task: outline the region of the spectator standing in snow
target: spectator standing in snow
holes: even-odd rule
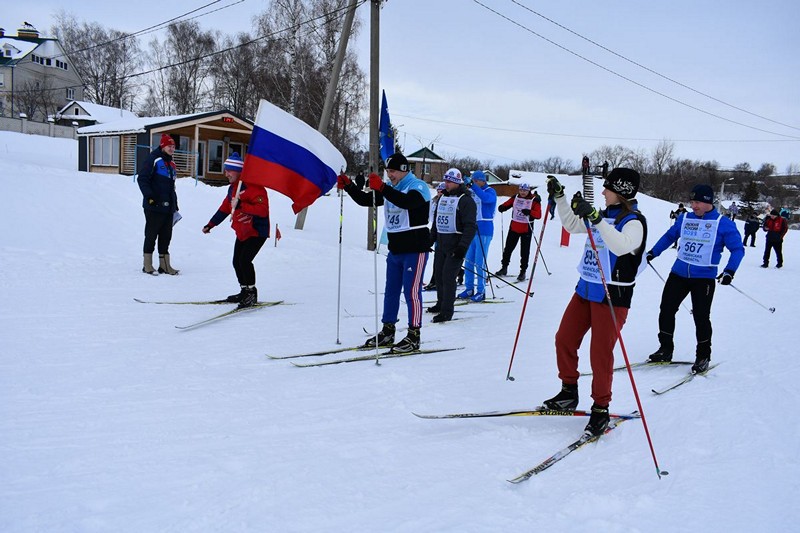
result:
[[[778,209],[773,209],[765,219],[763,228],[766,233],[766,240],[762,268],[768,268],[771,251],[774,248],[777,262],[775,268],[782,268],[783,262],[782,247],[783,239],[788,230],[788,221],[780,215]]]
[[[375,206],[384,206],[384,226],[388,235],[388,249],[382,321],[382,329],[377,336],[369,339],[364,347],[381,347],[392,347],[392,351],[398,353],[408,353],[419,349],[423,310],[422,299],[423,276],[430,246],[430,232],[428,226],[428,219],[430,207],[430,191],[428,185],[411,172],[407,159],[400,153],[395,153],[386,160],[386,171],[391,183],[385,183],[378,174],[371,173],[368,178],[369,192],[360,190],[346,175],[339,175],[338,188],[343,190],[359,205],[366,207],[373,206],[373,194]],[[398,343],[394,345],[395,325],[398,320],[401,291],[405,297],[408,313],[408,335]]]
[[[677,208],[673,211],[670,212],[670,219],[674,221],[681,215],[686,213],[687,211],[685,208],[683,203],[679,203]],[[677,248],[678,243],[677,241],[673,244],[672,248]]]
[[[739,212],[739,208],[737,204],[738,203],[733,202],[730,207],[729,210],[729,216],[731,220],[735,220]]]
[[[510,262],[511,256],[519,241],[521,241],[520,262],[520,271],[517,277],[518,281],[525,281],[529,259],[534,221],[541,218],[541,199],[535,191],[531,194],[531,187],[526,183],[520,183],[518,194],[510,198],[498,206],[498,212],[504,212],[512,208],[512,218],[503,251],[501,269],[494,274],[501,277],[507,275],[507,268]]]
[[[469,298],[476,303],[485,300],[485,288],[488,250],[492,240],[494,228],[493,223],[493,218],[496,208],[497,198],[496,191],[488,185],[486,176],[483,171],[478,170],[471,173],[471,190],[476,206],[476,213],[477,229],[476,234],[467,251],[465,269],[465,290],[457,296],[461,299]],[[475,278],[477,278],[477,292],[475,292]]]
[[[659,349],[649,356],[649,360],[655,362],[667,362],[672,360],[674,345],[675,316],[680,305],[687,295],[691,294],[692,312],[696,330],[696,358],[691,372],[700,373],[707,371],[711,357],[712,324],[709,318],[715,290],[715,277],[721,285],[730,285],[744,254],[742,238],[734,222],[720,214],[713,205],[713,190],[709,185],[701,184],[693,187],[690,204],[691,212],[678,216],[675,222],[664,234],[647,254],[648,264],[679,238],[681,245],[663,290],[659,316]],[[716,276],[724,248],[728,248],[730,255],[722,274]]]
[[[176,148],[175,142],[169,134],[162,134],[159,147],[153,150],[144,161],[139,170],[137,181],[143,196],[143,205],[145,220],[143,254],[144,252],[143,273],[156,274],[152,262],[157,240],[159,259],[158,272],[173,275],[179,274],[179,270],[173,268],[170,263],[169,247],[178,210],[176,187],[176,168],[172,157]]]
[[[602,435],[608,426],[614,361],[613,350],[618,338],[617,327],[621,329],[626,320],[631,303],[636,276],[641,269],[643,253],[646,245],[647,227],[645,218],[639,211],[635,197],[641,178],[636,171],[625,168],[615,168],[604,182],[603,194],[607,208],[599,212],[577,192],[569,204],[564,194],[564,189],[555,176],[548,176],[547,186],[549,195],[554,196],[563,227],[570,233],[592,233],[597,251],[596,256],[588,236],[578,269],[580,276],[574,293],[565,311],[555,337],[556,356],[562,388],[556,396],[543,402],[546,409],[575,410],[579,404],[578,387],[578,350],[586,333],[591,329],[590,360],[593,375],[591,388],[594,401],[585,431],[593,435]],[[612,314],[600,270],[597,265],[598,257],[614,309]],[[588,229],[586,221],[592,224]]]
[[[476,204],[464,183],[460,171],[453,167],[444,174],[445,192],[438,202],[431,232],[431,244],[435,244],[434,274],[437,293],[437,303],[426,310],[435,314],[432,322],[445,322],[451,320],[453,316],[456,291],[456,279],[467,251],[476,233]]]
[[[242,183],[239,179],[243,168],[243,161],[238,153],[234,152],[224,162],[223,171],[229,183],[227,195],[216,212],[202,230],[206,235],[231,214],[231,223],[236,235],[232,262],[240,288],[240,293],[226,297],[227,302],[238,303],[239,308],[251,307],[257,303],[258,299],[256,284],[256,274],[253,261],[270,235],[269,205],[267,191],[263,186]]]
[[[743,245],[747,247],[747,241],[750,237],[750,246],[755,248],[756,235],[761,226],[761,224],[755,214],[751,213],[748,217],[744,225],[744,234]]]

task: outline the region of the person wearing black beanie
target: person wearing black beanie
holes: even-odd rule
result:
[[[668,362],[672,360],[674,345],[675,315],[686,296],[691,294],[692,310],[696,331],[696,353],[692,372],[696,374],[706,372],[710,365],[712,328],[710,318],[710,313],[715,287],[715,278],[722,285],[730,285],[738,267],[744,256],[744,248],[741,235],[733,221],[723,216],[715,209],[713,189],[708,184],[698,184],[692,189],[690,199],[690,212],[681,214],[647,254],[648,264],[680,239],[677,256],[663,290],[658,321],[660,346],[648,359],[652,362]],[[724,247],[729,250],[730,256],[721,275],[717,273]]]

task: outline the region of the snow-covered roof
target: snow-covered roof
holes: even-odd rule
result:
[[[6,36],[7,37],[0,37],[0,49],[4,58],[14,60],[20,59],[38,47],[40,43]],[[6,50],[11,50],[11,54],[7,55]]]
[[[180,115],[160,117],[138,117],[126,118],[106,123],[82,127],[77,130],[78,135],[107,134],[141,133],[145,132],[147,127],[156,124],[184,120],[195,116],[198,114],[187,114],[185,115]]]
[[[61,109],[59,114],[62,119],[85,120],[89,118],[99,123],[105,123],[114,122],[118,120],[138,118],[136,114],[130,111],[126,110],[84,101],[72,101]],[[63,111],[72,109],[75,104],[79,106],[88,114],[84,115],[80,114],[76,115],[69,113],[62,113]]]

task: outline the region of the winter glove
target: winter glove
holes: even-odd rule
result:
[[[344,174],[340,174],[337,178],[337,189],[342,190],[352,183],[352,181]]]
[[[560,183],[556,177],[552,175],[547,175],[547,186],[548,196],[559,198],[564,196],[564,186]]]
[[[369,176],[369,185],[370,189],[380,192],[384,189],[385,184],[379,175],[375,173],[371,173]]]
[[[467,247],[463,246],[464,245],[459,245],[454,249],[452,253],[452,257],[458,260],[462,260],[465,258],[467,251]]]
[[[593,224],[599,223],[602,219],[602,217],[595,207],[593,206],[580,195],[580,193],[576,193],[571,202],[571,207],[575,215],[584,218]]]
[[[504,212],[511,208],[510,207],[503,204],[502,204],[497,208],[500,213]]]
[[[733,272],[726,270],[716,278],[722,286],[723,285],[730,285],[732,281],[734,274]]]
[[[656,257],[652,251],[648,251],[646,255],[646,260],[648,264],[652,262],[655,258]]]
[[[522,208],[521,213],[526,216],[530,216],[531,212],[531,210],[529,209],[523,209]]]
[[[206,234],[210,233],[211,229],[213,226],[207,224],[202,228],[202,232],[205,234]]]

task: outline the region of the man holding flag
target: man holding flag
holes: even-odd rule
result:
[[[423,311],[422,298],[423,276],[430,246],[430,237],[428,225],[430,194],[428,186],[411,172],[406,158],[400,153],[395,153],[386,160],[386,170],[391,184],[385,183],[375,172],[369,175],[370,192],[361,191],[344,173],[338,177],[338,188],[344,190],[360,206],[384,206],[385,221],[384,226],[388,233],[388,251],[383,314],[382,319],[383,327],[379,334],[368,341],[364,347],[375,347],[376,343],[382,347],[392,347],[393,353],[408,353],[419,349]],[[398,343],[393,345],[400,304],[401,290],[404,295],[408,311],[408,335]]]

